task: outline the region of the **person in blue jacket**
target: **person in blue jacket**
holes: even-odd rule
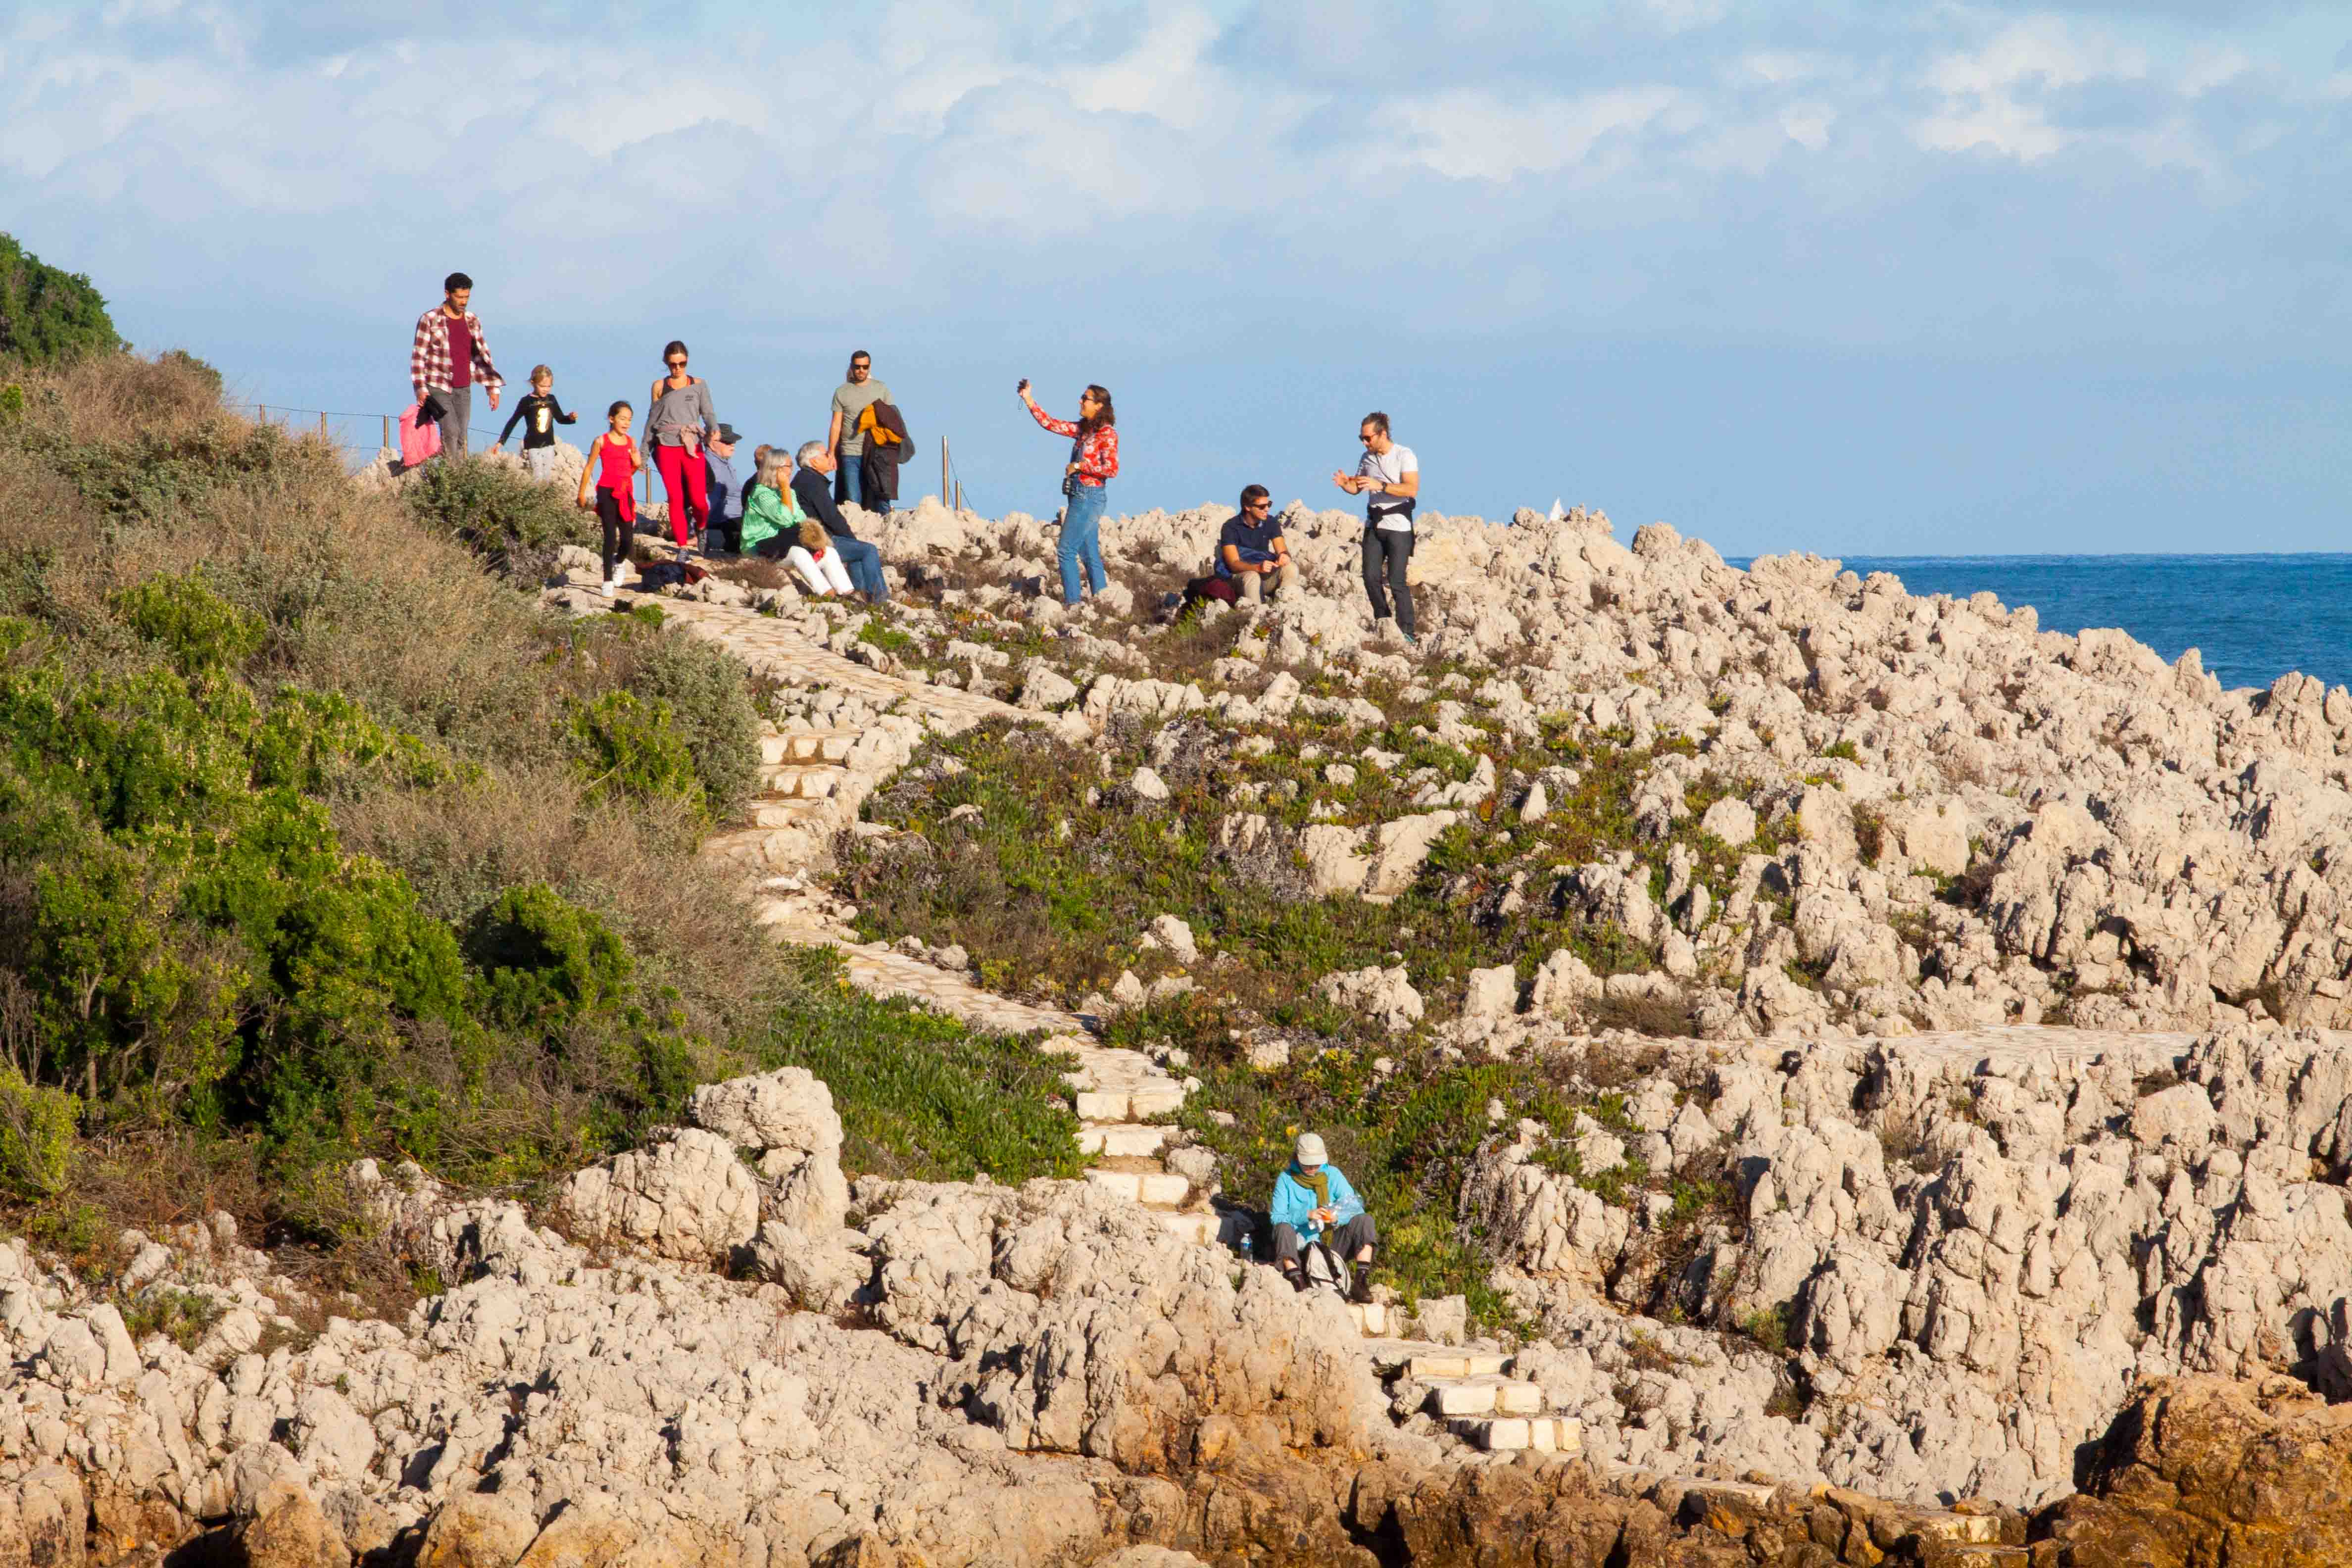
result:
[[[1319,1241],[1352,1261],[1354,1271],[1349,1299],[1360,1303],[1370,1300],[1370,1268],[1377,1235],[1373,1220],[1341,1171],[1329,1163],[1323,1139],[1312,1131],[1298,1137],[1294,1160],[1276,1180],[1270,1207],[1276,1262],[1298,1292],[1309,1289],[1300,1257],[1303,1242]]]

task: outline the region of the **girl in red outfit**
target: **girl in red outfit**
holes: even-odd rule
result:
[[[1105,508],[1107,481],[1118,473],[1118,439],[1110,394],[1100,384],[1089,384],[1080,397],[1078,421],[1061,420],[1046,415],[1036,403],[1024,377],[1015,390],[1037,423],[1051,433],[1074,438],[1072,459],[1065,469],[1064,492],[1067,499],[1057,551],[1065,605],[1076,605],[1081,596],[1081,566],[1092,593],[1098,597],[1108,585],[1099,543],[1099,525]]]
[[[624,561],[635,518],[633,495],[635,476],[646,461],[628,432],[633,420],[633,407],[625,401],[616,401],[608,408],[608,431],[593,442],[583,474],[576,503],[583,510],[590,509],[592,485],[594,492],[593,505],[603,524],[604,597],[614,597],[620,561]]]
[[[688,353],[684,342],[672,340],[663,351],[667,374],[653,383],[650,395],[646,438],[667,493],[672,531],[681,563],[686,559],[690,526],[698,537],[706,526],[709,513],[703,447],[719,424],[707,384],[688,374]]]

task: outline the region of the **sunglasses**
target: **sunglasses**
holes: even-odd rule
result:
[[[670,367],[677,368],[685,366],[688,362],[684,358],[673,358],[666,362]]]
[[[1360,433],[1360,441],[1365,444],[1369,444],[1375,438],[1374,435],[1367,433]]]

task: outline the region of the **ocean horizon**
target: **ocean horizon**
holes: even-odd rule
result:
[[[2352,552],[2218,553],[1877,555],[1831,556],[1859,575],[1890,572],[1914,595],[1947,594],[1958,598],[1990,590],[2006,606],[2033,605],[2042,629],[2074,634],[2090,627],[2120,627],[2171,662],[2191,647],[2226,688],[2265,688],[2292,669],[2332,684],[2352,684]],[[1726,558],[1743,568],[1755,557]]]

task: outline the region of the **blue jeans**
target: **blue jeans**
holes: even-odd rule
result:
[[[836,456],[837,466],[835,475],[835,499],[837,504],[854,503],[863,505],[862,491],[862,456],[841,453]]]
[[[1100,521],[1106,504],[1106,486],[1079,484],[1074,487],[1060,532],[1057,554],[1065,605],[1075,605],[1080,601],[1082,588],[1080,564],[1084,564],[1086,580],[1097,596],[1107,589],[1108,581],[1099,542]]]
[[[854,586],[880,602],[889,597],[877,548],[869,542],[840,535],[830,535],[831,545],[839,554]]]

